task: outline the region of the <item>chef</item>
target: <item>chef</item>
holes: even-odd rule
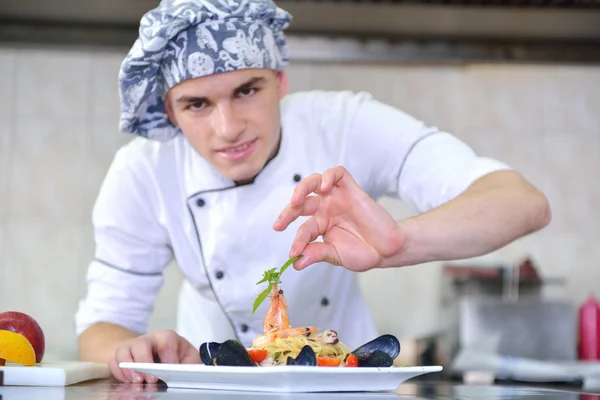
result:
[[[341,341],[353,348],[379,335],[357,286],[356,273],[374,268],[398,267],[485,254],[546,225],[550,215],[545,197],[505,164],[479,156],[450,133],[435,129],[365,93],[311,91],[288,95],[285,68],[289,60],[284,31],[292,17],[269,0],[165,0],[142,17],[139,36],[123,62],[119,75],[121,102],[120,130],[139,136],[117,152],[102,185],[93,212],[96,251],[87,274],[88,290],[75,316],[81,359],[108,363],[115,378],[125,382],[152,382],[156,379],[118,368],[121,361],[199,363],[198,347],[201,342],[236,338],[248,347],[261,330],[268,300],[252,313],[253,301],[266,286],[257,284],[265,270],[281,266],[290,257],[304,254],[281,278],[292,325],[337,330]],[[148,322],[164,279],[165,268],[174,260],[185,280],[179,297],[178,326],[173,330],[148,332]],[[397,197],[419,212],[419,216],[397,222],[375,201],[384,195]]]

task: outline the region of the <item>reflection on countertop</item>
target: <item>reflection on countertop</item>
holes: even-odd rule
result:
[[[398,399],[456,399],[465,400],[476,399],[480,400],[547,399],[600,400],[600,394],[587,394],[576,391],[511,385],[467,385],[449,382],[405,382],[395,392],[327,393],[278,393],[226,391],[168,388],[164,383],[152,384],[124,384],[109,380],[100,380],[64,387],[0,387],[0,400],[20,400],[29,399],[62,400],[68,399],[139,400],[186,399],[199,398],[207,400],[244,399],[268,400],[273,399],[299,400],[328,399]]]

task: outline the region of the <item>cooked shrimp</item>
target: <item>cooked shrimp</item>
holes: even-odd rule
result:
[[[268,296],[271,300],[270,305],[265,317],[263,327],[264,333],[253,340],[253,347],[274,341],[279,338],[286,338],[292,336],[302,335],[308,336],[318,330],[314,327],[306,327],[292,328],[289,318],[288,306],[284,294],[283,290],[279,289],[278,285],[281,272],[295,260],[291,258],[284,266],[278,274],[274,269],[266,271],[262,280],[257,283],[269,282],[271,288]],[[255,303],[254,310],[265,297],[263,291]]]
[[[271,303],[264,320],[264,334],[276,330],[283,330],[291,328],[291,325],[289,321],[288,307],[282,290],[277,287],[277,284],[273,283],[273,287],[270,295],[271,299]]]
[[[287,303],[282,290],[278,288],[276,283],[273,283],[272,291],[270,295],[271,303],[264,320],[264,334],[259,336],[252,341],[254,346],[274,341],[278,338],[284,338],[297,335],[309,335],[317,331],[317,328],[311,327],[304,327],[292,328],[289,318],[288,308]]]
[[[272,342],[279,338],[287,338],[287,337],[303,335],[308,337],[311,334],[316,332],[319,328],[308,326],[304,326],[306,327],[291,328],[280,330],[274,330],[266,333],[257,337],[253,341],[253,346],[257,346]]]

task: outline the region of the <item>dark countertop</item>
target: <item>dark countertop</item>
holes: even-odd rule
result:
[[[579,391],[566,389],[549,389],[531,386],[502,384],[498,385],[468,385],[452,382],[422,381],[407,381],[394,392],[358,393],[275,393],[253,392],[214,391],[191,389],[182,389],[168,388],[164,383],[152,384],[124,384],[109,380],[99,380],[63,387],[0,387],[0,400],[42,399],[47,400],[80,399],[126,400],[157,399],[190,399],[197,398],[209,400],[234,399],[297,399],[380,399],[421,399],[500,400],[523,399],[529,400],[544,399],[565,399],[600,400],[600,394],[586,394]]]

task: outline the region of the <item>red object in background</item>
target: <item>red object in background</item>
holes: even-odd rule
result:
[[[600,337],[600,324],[598,319],[600,315],[600,308],[598,302],[592,293],[579,309],[579,360],[595,360],[599,359],[600,353],[599,343]]]
[[[597,342],[596,340],[597,346],[597,359],[600,360],[600,306],[598,306],[597,309]]]

